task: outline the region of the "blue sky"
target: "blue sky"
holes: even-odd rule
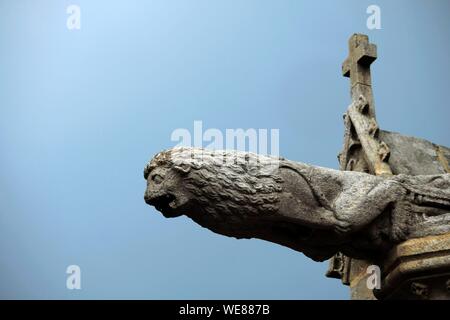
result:
[[[348,289],[337,280],[324,278],[327,263],[313,262],[298,252],[260,240],[238,240],[217,235],[185,218],[167,220],[143,202],[145,183],[142,173],[144,165],[157,152],[172,146],[171,133],[178,128],[193,130],[194,120],[202,120],[204,128],[260,128],[280,130],[280,155],[290,159],[334,168],[338,167],[336,156],[341,149],[343,130],[342,115],[350,102],[348,79],[341,76],[340,67],[347,54],[347,39],[355,32],[366,33],[378,47],[378,60],[371,66],[378,122],[381,128],[421,137],[448,146],[450,142],[448,94],[450,79],[449,42],[450,30],[449,1],[330,1],[220,0],[162,1],[1,1],[0,5],[0,239],[0,298],[67,299],[211,299],[348,299]],[[73,264],[79,265],[82,272],[82,290],[66,289],[66,267]],[[81,9],[81,29],[69,31],[66,26],[66,7],[76,3]],[[366,9],[372,3],[381,7],[381,30],[368,30]]]

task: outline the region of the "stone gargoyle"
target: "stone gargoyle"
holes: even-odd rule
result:
[[[223,235],[239,238],[257,238],[280,244],[301,252],[319,262],[331,257],[339,251],[351,257],[360,258],[380,256],[395,244],[410,238],[441,234],[450,232],[450,174],[413,176],[401,175],[382,177],[356,172],[334,170],[291,161],[281,158],[270,157],[236,151],[214,151],[196,148],[174,148],[157,154],[145,167],[144,176],[147,181],[145,196],[146,203],[153,206],[166,217],[187,216],[202,226]]]

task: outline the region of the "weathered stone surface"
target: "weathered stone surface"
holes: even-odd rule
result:
[[[315,260],[325,260],[339,251],[351,257],[379,257],[396,243],[419,236],[442,234],[450,231],[450,174],[413,176],[401,175],[386,177],[380,177],[358,172],[347,172],[313,166],[287,160],[271,158],[243,152],[227,151],[214,152],[195,148],[176,148],[157,154],[145,168],[144,175],[148,182],[144,200],[168,217],[174,217],[184,214],[203,226],[217,233],[238,238],[258,238],[274,242],[302,252]]]
[[[450,233],[437,236],[431,236],[409,240],[393,248],[384,261],[382,273],[383,277],[380,290],[375,290],[376,297],[380,299],[411,299],[415,300],[432,299],[450,299]]]
[[[450,149],[444,146],[440,146],[423,139],[403,135],[398,133],[381,130],[379,136],[381,141],[385,142],[389,147],[390,151],[389,164],[394,174],[423,175],[429,175],[446,173],[450,173],[448,166],[450,159]]]

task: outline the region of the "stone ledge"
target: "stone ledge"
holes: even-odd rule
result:
[[[442,235],[420,238],[408,240],[392,249],[382,266],[382,276],[381,289],[373,292],[378,299],[450,299],[450,233]]]

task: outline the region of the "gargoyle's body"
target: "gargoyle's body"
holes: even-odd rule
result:
[[[281,244],[302,252],[316,260],[325,260],[340,250],[349,256],[360,257],[378,255],[399,241],[413,237],[450,232],[450,174],[427,176],[408,176],[402,175],[386,178],[356,172],[340,171],[312,166],[283,159],[270,158],[242,152],[219,152],[190,148],[177,148],[160,153],[153,158],[145,169],[144,175],[147,180],[146,202],[154,206],[168,218],[185,214],[201,225],[215,232],[238,238],[258,238]]]

